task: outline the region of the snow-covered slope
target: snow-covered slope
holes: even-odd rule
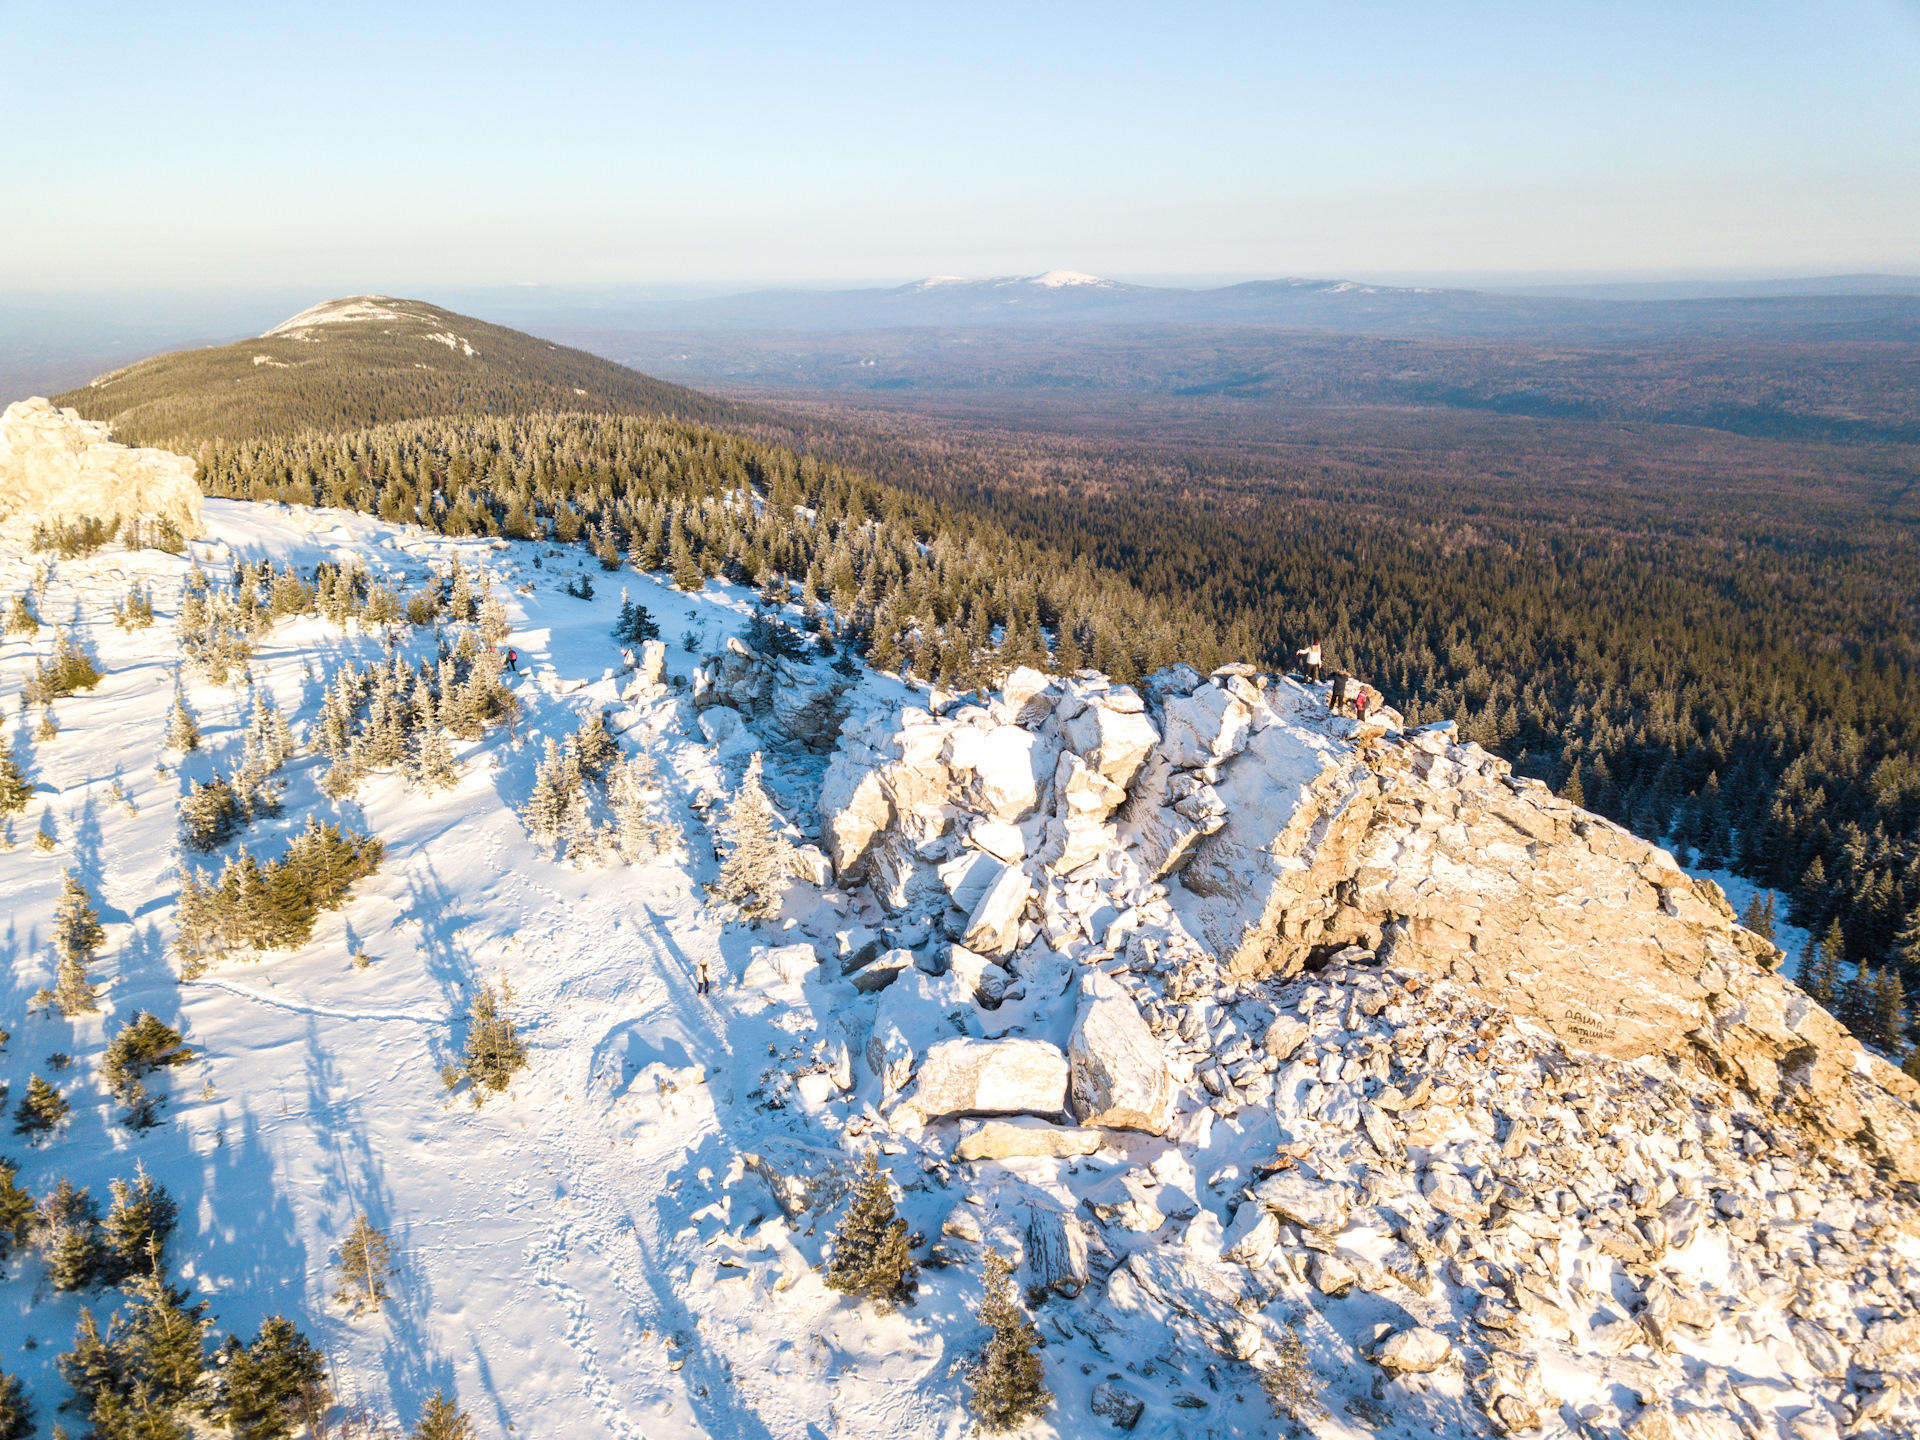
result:
[[[345,562],[416,590],[457,558],[508,601],[522,719],[459,747],[460,786],[431,796],[378,774],[337,805],[319,790],[320,756],[290,762],[284,814],[241,837],[265,854],[315,812],[385,839],[385,860],[298,952],[223,962],[184,984],[171,961],[182,788],[237,754],[246,691],[186,680],[208,749],[179,763],[160,749],[178,658],[171,624],[191,561],[150,551],[57,562],[39,613],[76,629],[107,673],[98,690],[57,702],[57,738],[11,737],[38,788],[0,865],[9,968],[2,1075],[17,1098],[35,1072],[68,1090],[74,1115],[50,1143],[10,1148],[36,1196],[64,1175],[98,1195],[143,1164],[182,1204],[175,1268],[237,1333],[283,1310],[329,1352],[341,1393],[410,1422],[435,1387],[456,1393],[484,1436],[960,1436],[984,1244],[1016,1256],[1057,1402],[1035,1434],[1107,1434],[1116,1408],[1139,1435],[1274,1435],[1260,1379],[1296,1332],[1325,1388],[1318,1433],[1827,1437],[1911,1426],[1920,1275],[1907,1089],[1763,967],[1770,954],[1650,847],[1525,786],[1445,734],[1327,717],[1322,692],[1241,665],[1209,679],[1177,668],[1134,688],[1018,671],[997,696],[932,696],[861,668],[850,687],[822,664],[760,657],[738,643],[754,596],[722,585],[691,596],[550,545],[448,540],[346,514],[210,501],[194,558],[218,575],[238,561]],[[543,747],[592,712],[657,763],[679,845],[652,863],[578,869],[546,857],[518,818]],[[790,887],[780,916],[756,931],[708,904],[716,812],[757,750],[795,846],[818,846],[838,869]],[[893,1176],[922,1267],[916,1302],[886,1317],[825,1289],[819,1270],[856,1157],[872,1150]],[[1619,932],[1642,938],[1669,968],[1632,1039],[1579,1040],[1562,1002],[1499,948],[1520,935],[1544,976]],[[115,1297],[56,1295],[27,1254],[0,1287],[0,1368],[23,1375],[50,1423],[78,1310]],[[285,619],[260,641],[251,673],[300,732],[316,722],[328,672],[384,653],[381,633]],[[162,1127],[123,1129],[94,1072],[106,1037],[142,1008],[181,1028],[198,1058],[171,1078]],[[24,1012],[54,973],[48,927],[68,868],[92,888],[107,926],[101,1015],[74,1022]],[[532,1063],[481,1109],[441,1088],[475,985],[505,975]],[[362,1210],[394,1241],[394,1301],[357,1321],[331,1302],[330,1259]],[[668,641],[660,686],[627,674],[611,631],[624,585]],[[157,626],[127,634],[110,609],[136,581],[154,586]],[[26,588],[42,556],[0,556],[0,596]],[[0,651],[0,702],[18,696],[28,642]],[[1853,1105],[1859,1142],[1804,1107]],[[1784,1012],[1810,1057],[1775,1065]],[[398,626],[401,653],[431,656],[433,631]],[[1480,893],[1490,898],[1471,947],[1453,948]]]

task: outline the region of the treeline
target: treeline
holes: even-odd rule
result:
[[[200,453],[202,487],[214,496],[349,508],[454,535],[542,536],[591,550],[606,569],[668,570],[684,589],[716,577],[758,585],[791,584],[833,635],[870,653],[876,663],[962,686],[988,679],[1011,664],[1048,661],[1047,635],[1065,637],[1052,659],[1067,669],[1088,663],[1127,679],[1179,658],[1212,664],[1232,654],[1236,641],[1171,604],[1150,602],[1124,581],[1089,563],[1063,564],[1043,546],[1011,540],[1003,528],[782,447],[669,421],[632,417],[549,414],[510,419],[440,418],[346,433],[203,444]]]
[[[871,414],[855,424],[819,427],[801,443],[959,511],[991,518],[1019,539],[1122,576],[1268,665],[1289,666],[1296,647],[1322,639],[1329,663],[1368,677],[1414,723],[1452,718],[1469,737],[1619,822],[1784,892],[1792,922],[1820,936],[1838,919],[1853,964],[1899,963],[1910,988],[1920,973],[1920,557],[1915,514],[1897,483],[1796,473],[1796,460],[1775,455],[1743,484],[1761,457],[1743,441],[1719,447],[1694,471],[1649,442],[1622,466],[1500,448],[1499,436],[1470,430],[1478,446],[1438,455],[1341,447],[1330,428],[1315,460],[1263,458],[1251,443],[1233,452],[1165,451],[1091,437]]]

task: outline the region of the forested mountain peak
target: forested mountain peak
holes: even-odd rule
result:
[[[538,410],[671,416],[715,423],[741,423],[752,415],[746,408],[644,375],[587,353],[412,299],[360,294],[321,302],[251,340],[161,355],[107,374],[57,399],[90,419],[109,421],[121,441],[187,450],[210,438],[237,439],[351,428],[452,414],[515,414]]]

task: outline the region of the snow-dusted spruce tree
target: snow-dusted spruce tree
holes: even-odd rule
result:
[[[185,754],[198,749],[202,741],[196,719],[186,704],[183,692],[176,683],[174,699],[170,710],[163,744],[165,749]]]
[[[6,635],[32,637],[36,635],[41,623],[34,613],[26,595],[22,593],[14,596],[8,606],[3,628]]]
[[[566,816],[569,793],[566,758],[550,735],[546,741],[545,756],[537,768],[533,788],[519,814],[536,842],[551,856],[555,851]]]
[[[0,1372],[0,1440],[26,1440],[35,1433],[34,1408],[23,1384],[17,1376]]]
[[[98,1007],[86,969],[105,938],[89,892],[73,871],[68,871],[63,882],[62,895],[56,911],[53,939],[60,956],[52,999],[66,1019],[96,1011]]]
[[[304,1415],[322,1415],[332,1399],[326,1385],[325,1356],[282,1315],[265,1318],[252,1345],[245,1345],[231,1333],[222,1347],[215,1412],[223,1417],[233,1435],[248,1440],[284,1440],[298,1429]]]
[[[33,788],[12,753],[0,748],[0,816],[24,812]]]
[[[334,1301],[347,1307],[350,1315],[356,1317],[368,1309],[378,1310],[388,1296],[388,1284],[392,1271],[390,1244],[386,1235],[371,1224],[370,1218],[363,1212],[357,1216],[347,1239],[342,1243],[340,1259],[334,1267],[340,1278]]]
[[[968,1375],[973,1389],[969,1403],[983,1430],[992,1433],[1008,1431],[1045,1412],[1054,1399],[1046,1388],[1039,1333],[1015,1300],[1011,1281],[1012,1265],[996,1248],[988,1247],[984,1259],[984,1294],[975,1318],[993,1332]]]
[[[73,1291],[87,1288],[94,1280],[105,1251],[99,1233],[98,1207],[85,1188],[76,1188],[63,1176],[38,1207],[35,1231],[39,1247],[49,1262],[49,1277],[57,1290]]]
[[[16,1250],[29,1243],[35,1223],[35,1207],[31,1195],[15,1183],[19,1167],[10,1160],[0,1157],[0,1262],[4,1261]]]
[[[629,863],[641,863],[659,854],[666,848],[669,838],[668,826],[652,819],[651,806],[658,792],[656,769],[650,754],[641,753],[617,760],[609,771],[607,786],[608,798],[615,815],[615,840],[620,853]]]
[[[870,1151],[851,1203],[836,1233],[825,1282],[832,1290],[870,1300],[878,1313],[885,1314],[910,1298],[916,1289],[906,1222],[897,1216],[890,1177],[879,1168],[876,1154]]]
[[[36,1144],[60,1125],[69,1113],[69,1105],[64,1096],[39,1074],[30,1076],[26,1093],[15,1107],[14,1133],[27,1138],[29,1144]]]
[[[744,916],[755,920],[776,914],[785,889],[790,866],[791,848],[777,829],[773,808],[762,786],[762,758],[757,751],[753,756],[730,807],[722,834],[730,848],[712,890],[716,897],[737,904]]]
[[[130,1276],[164,1262],[165,1246],[177,1224],[178,1207],[167,1191],[149,1176],[140,1163],[133,1183],[118,1179],[109,1182],[114,1201],[104,1227],[103,1283],[118,1284]]]
[[[470,1417],[438,1388],[429,1399],[418,1421],[410,1434],[410,1440],[475,1440],[475,1433]]]
[[[472,1003],[465,1054],[467,1077],[471,1084],[476,1109],[483,1103],[483,1091],[502,1092],[514,1074],[526,1065],[526,1048],[516,1029],[511,1012],[513,993],[503,972],[498,991],[483,981]]]
[[[600,780],[619,753],[619,747],[606,731],[601,717],[597,711],[586,716],[567,743],[581,774],[589,780]]]
[[[421,722],[414,735],[409,778],[413,784],[429,793],[456,788],[459,783],[459,774],[446,732],[440,723],[438,711],[430,694],[423,694]]]

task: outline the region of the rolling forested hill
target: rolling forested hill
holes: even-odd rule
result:
[[[56,398],[88,418],[110,421],[122,443],[157,445],[189,452],[209,438],[237,439],[308,431],[339,431],[445,414],[518,414],[541,410],[666,415],[707,423],[738,424],[751,417],[746,407],[658,380],[593,355],[415,301],[365,295],[318,305],[260,337],[229,345],[169,353],[117,370]]]

